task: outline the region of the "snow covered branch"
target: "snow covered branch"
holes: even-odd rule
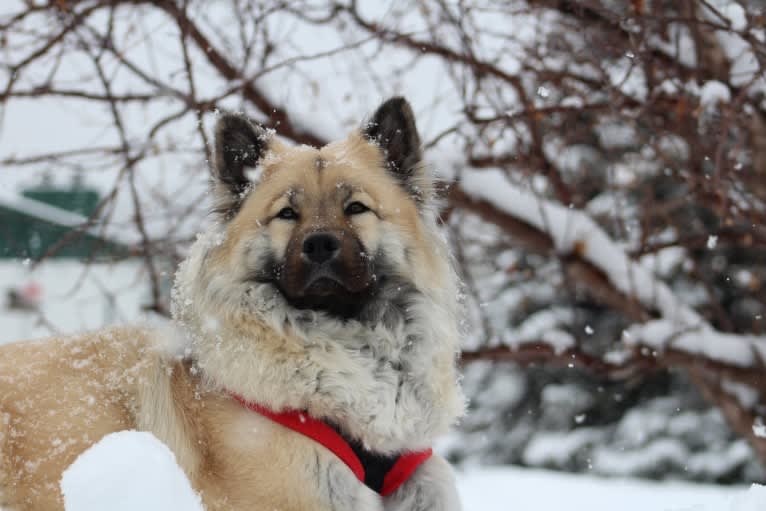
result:
[[[590,355],[577,347],[542,341],[522,344],[518,347],[498,346],[463,353],[463,362],[480,359],[509,360],[526,365],[533,363],[582,368],[588,371],[613,378],[625,378],[644,370],[661,367],[688,370],[709,398],[723,409],[735,429],[749,438],[762,457],[766,452],[766,440],[754,432],[755,415],[748,410],[756,404],[740,402],[719,383],[727,381],[747,385],[762,395],[766,390],[766,336],[728,334],[715,330],[696,312],[675,295],[666,284],[645,267],[628,256],[587,213],[569,208],[537,196],[533,192],[514,185],[498,170],[468,170],[463,173],[461,181],[449,194],[453,202],[500,226],[515,240],[526,248],[547,256],[557,257],[566,273],[585,288],[594,298],[631,319],[642,321],[623,331],[623,343],[633,351],[618,363]]]

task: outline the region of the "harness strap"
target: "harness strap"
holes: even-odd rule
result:
[[[302,411],[291,410],[282,412],[275,412],[255,403],[250,402],[235,394],[230,395],[245,407],[281,425],[299,433],[319,443],[332,452],[345,464],[349,467],[358,480],[383,496],[390,495],[409,479],[421,464],[431,457],[432,449],[416,452],[408,452],[392,456],[385,456],[367,451],[358,442],[346,439],[339,429],[321,420],[316,419]]]

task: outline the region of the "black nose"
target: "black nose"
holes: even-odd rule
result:
[[[340,250],[340,241],[333,234],[321,232],[311,234],[305,238],[302,249],[305,256],[310,261],[319,264],[324,263],[336,257]]]

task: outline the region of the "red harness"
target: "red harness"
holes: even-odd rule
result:
[[[383,456],[372,453],[364,449],[356,442],[347,440],[336,428],[326,422],[316,419],[301,411],[274,412],[255,403],[250,402],[235,394],[230,395],[247,408],[283,426],[293,430],[319,443],[332,452],[351,469],[357,479],[381,495],[386,496],[392,493],[408,480],[418,467],[432,456],[432,449],[416,452],[409,452],[394,456]]]

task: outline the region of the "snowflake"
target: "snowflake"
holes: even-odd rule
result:
[[[766,425],[761,417],[756,417],[756,418],[752,427],[753,432],[757,438],[766,438]]]

